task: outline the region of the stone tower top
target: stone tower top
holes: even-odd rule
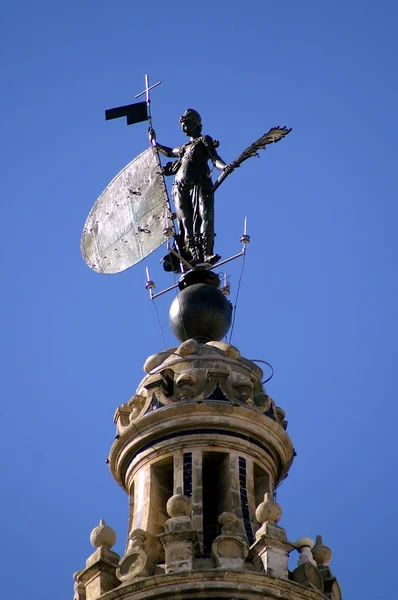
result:
[[[109,466],[115,479],[129,496],[128,540],[125,555],[121,558],[107,550],[114,541],[114,532],[103,523],[92,532],[92,542],[103,554],[89,557],[87,569],[76,574],[76,600],[96,600],[104,598],[124,600],[131,596],[151,600],[161,600],[179,589],[181,600],[189,600],[200,590],[203,598],[234,598],[238,600],[278,599],[281,593],[294,595],[297,600],[341,599],[340,589],[328,565],[331,554],[318,535],[316,546],[310,538],[302,538],[295,543],[289,542],[284,529],[280,526],[281,508],[274,500],[274,490],[287,474],[295,454],[286,427],[285,414],[265,392],[262,384],[263,372],[255,362],[242,357],[238,348],[225,342],[215,341],[204,343],[191,338],[179,346],[150,356],[144,364],[145,375],[131,399],[115,411],[116,438],[109,455]],[[288,556],[295,549],[299,551],[298,566],[293,572],[288,570]]]

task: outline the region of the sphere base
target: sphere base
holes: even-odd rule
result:
[[[232,316],[232,306],[220,290],[213,285],[200,283],[191,285],[180,292],[173,301],[170,308],[169,317],[170,326],[175,336],[181,341],[185,341],[192,338],[201,342],[216,341],[221,341],[230,328]]]

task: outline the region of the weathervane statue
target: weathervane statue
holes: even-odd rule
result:
[[[172,191],[172,195],[176,211],[179,232],[177,245],[180,251],[191,264],[208,263],[214,265],[221,257],[217,254],[213,254],[215,232],[214,227],[214,189],[208,164],[210,160],[216,168],[226,173],[233,170],[234,166],[226,164],[217,153],[218,144],[209,135],[202,135],[202,124],[200,114],[195,110],[189,107],[180,118],[180,123],[183,131],[191,140],[178,148],[171,148],[160,144],[155,141],[155,133],[153,129],[149,130],[150,142],[155,145],[159,152],[168,157],[178,157],[177,161],[167,163],[163,169],[164,175],[175,175]],[[170,263],[164,262],[167,269]]]
[[[157,143],[150,112],[150,90],[158,86],[160,81],[150,87],[147,75],[145,90],[136,96],[146,95],[146,100],[107,110],[105,116],[107,120],[125,117],[128,125],[148,120],[150,147],[129,163],[111,182],[97,200],[88,216],[81,239],[81,251],[86,262],[95,271],[106,274],[118,273],[138,263],[163,244],[167,243],[168,252],[163,261],[164,269],[182,274],[179,283],[157,294],[151,293],[154,286],[147,271],[147,286],[153,298],[177,286],[181,290],[198,283],[218,288],[220,283],[219,277],[210,270],[245,254],[249,237],[246,230],[241,238],[243,245],[241,253],[222,261],[219,254],[214,253],[214,193],[228,175],[249,158],[258,155],[258,150],[285,137],[292,130],[285,127],[274,127],[252,144],[229,165],[217,153],[219,143],[208,135],[203,135],[200,113],[189,107],[180,118],[181,128],[190,140],[176,149]],[[165,175],[174,175],[172,194],[175,210],[171,208],[164,179]],[[216,182],[212,182],[209,165],[210,161],[221,173]],[[177,160],[161,165],[159,153]],[[178,228],[174,226],[173,218],[176,217]]]

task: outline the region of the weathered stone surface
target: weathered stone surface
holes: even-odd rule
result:
[[[219,569],[202,569],[197,571],[173,573],[164,575],[158,574],[127,585],[126,584],[104,595],[103,600],[163,600],[169,597],[178,600],[191,600],[195,598],[212,598],[243,600],[324,600],[325,596],[320,591],[311,589],[294,582],[250,571],[238,571]]]
[[[196,532],[192,531],[192,524],[190,515],[192,511],[192,504],[189,498],[181,494],[171,496],[167,503],[167,511],[171,518],[166,521],[165,526],[165,533],[158,536],[165,550],[165,572],[168,573],[191,571],[193,567],[194,547],[194,542],[196,539]]]
[[[211,551],[213,560],[216,567],[229,570],[241,569],[248,554],[248,547],[246,541],[243,536],[237,534],[238,517],[233,513],[225,512],[218,518],[221,525],[221,533],[213,542]]]
[[[153,573],[154,567],[153,563],[145,549],[145,542],[148,536],[146,532],[140,529],[135,529],[130,534],[130,539],[131,543],[127,552],[124,557],[120,560],[117,570],[117,577],[122,581],[128,581],[137,577],[144,577],[149,576]]]
[[[234,346],[228,343],[220,341],[211,341],[206,344],[209,346],[211,346],[219,349],[225,353],[225,355],[232,359],[239,360],[241,356],[240,351]]]
[[[74,593],[73,600],[86,600],[86,591],[84,583],[79,581],[79,576],[81,572],[79,571],[78,571],[74,573],[73,577],[75,581],[74,586]]]
[[[199,344],[197,340],[193,339],[189,339],[184,342],[177,348],[176,353],[180,356],[190,356],[198,353],[199,348]]]
[[[162,352],[154,354],[148,357],[144,365],[144,372],[149,373],[154,369],[155,369],[165,361],[177,348],[171,348],[173,349],[166,350]]]
[[[254,564],[260,559],[263,569],[266,574],[281,578],[288,579],[289,575],[288,564],[289,553],[294,549],[294,545],[287,541],[285,530],[274,523],[265,522],[261,528],[256,534],[256,542],[250,549],[250,556]]]
[[[299,565],[292,573],[292,579],[296,582],[304,586],[319,589],[322,593],[324,588],[322,578],[317,568],[316,568],[311,562],[307,561]]]
[[[79,600],[96,600],[109,591],[120,585],[120,582],[116,575],[116,571],[119,559],[119,555],[103,546],[101,546],[86,560],[86,568],[78,573],[75,578],[75,594]]]

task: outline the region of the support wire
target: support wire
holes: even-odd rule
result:
[[[229,339],[229,343],[231,344],[234,328],[236,316],[237,307],[239,296],[241,284],[242,279],[244,270],[246,255],[244,252],[242,260],[242,265],[239,280],[237,289],[237,293],[235,301],[235,304],[233,308],[233,317],[230,336]]]
[[[164,345],[165,349],[167,349],[167,342],[166,342],[163,330],[161,323],[160,318],[156,305],[155,301],[152,298],[152,303],[154,307],[155,312],[157,319],[161,335]]]

